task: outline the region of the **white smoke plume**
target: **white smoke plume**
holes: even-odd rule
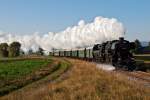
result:
[[[14,41],[17,41],[21,43],[22,45],[21,49],[22,48],[25,51],[29,51],[27,50],[32,49],[36,51],[38,47],[42,47],[43,49],[47,51],[51,51],[53,48],[58,49],[74,49],[80,47],[86,47],[91,46],[95,44],[104,42],[110,40],[118,39],[120,37],[124,36],[125,30],[121,22],[120,23],[117,19],[113,18],[96,17],[93,22],[89,23],[85,23],[85,21],[83,20],[79,21],[78,25],[72,27],[68,27],[68,28],[61,32],[56,33],[50,32],[41,36],[37,33],[35,33],[32,35],[27,35],[21,36],[9,34],[5,34],[2,32],[0,32],[0,43],[5,42],[10,43]]]

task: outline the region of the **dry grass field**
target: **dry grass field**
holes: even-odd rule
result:
[[[1,98],[3,100],[150,100],[150,89],[145,88],[141,86],[133,81],[131,81],[125,77],[120,75],[117,75],[113,72],[107,72],[100,70],[95,67],[95,64],[83,61],[75,60],[69,60],[73,65],[69,71],[61,76],[61,77],[53,82],[50,82],[46,84],[41,85],[36,83],[14,92]]]

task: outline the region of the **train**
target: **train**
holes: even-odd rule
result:
[[[51,55],[55,56],[64,57],[68,57],[80,59],[86,60],[93,61],[101,63],[110,64],[116,67],[116,69],[122,69],[130,71],[134,71],[136,68],[136,63],[133,56],[132,50],[136,49],[135,48],[135,44],[134,42],[130,42],[122,37],[121,37],[117,40],[107,41],[101,44],[96,44],[92,47],[88,48],[77,49],[71,50],[57,50],[52,52]]]

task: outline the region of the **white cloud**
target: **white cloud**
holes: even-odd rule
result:
[[[49,51],[53,48],[62,49],[73,49],[77,47],[81,47],[90,46],[94,45],[96,43],[100,43],[104,42],[108,40],[112,40],[117,39],[122,36],[124,36],[125,30],[121,22],[117,21],[117,19],[111,18],[112,19],[101,17],[96,17],[93,22],[89,23],[85,23],[85,21],[83,20],[79,21],[78,25],[77,26],[69,27],[65,30],[61,32],[56,33],[50,32],[41,36],[37,33],[35,33],[32,35],[27,35],[21,36],[9,34],[4,34],[4,33],[0,31],[0,42],[5,42],[10,43],[14,41],[19,41],[22,45],[22,49],[26,51],[30,49],[31,48],[36,51],[39,46],[48,51]]]

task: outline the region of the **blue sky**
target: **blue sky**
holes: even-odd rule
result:
[[[0,0],[0,30],[10,33],[15,34],[30,34],[35,32],[39,32],[42,34],[46,33],[50,31],[54,32],[58,32],[63,30],[69,26],[72,26],[77,24],[79,20],[83,19],[87,22],[91,22],[96,16],[101,16],[111,18],[116,18],[123,23],[127,30],[126,37],[126,38],[130,40],[134,40],[137,38],[143,41],[150,41],[150,0]]]

